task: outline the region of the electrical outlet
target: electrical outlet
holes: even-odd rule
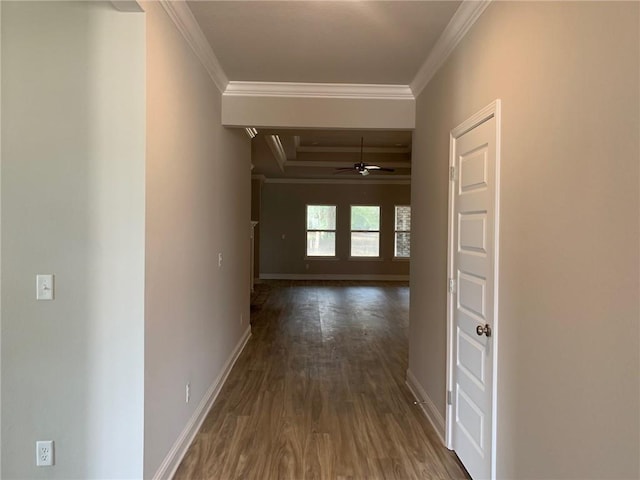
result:
[[[190,383],[188,383],[186,384],[185,393],[185,402],[188,403],[190,402]]]
[[[50,440],[48,441],[36,441],[36,466],[54,466],[54,442]]]
[[[223,261],[223,255],[224,254],[220,253],[218,255],[218,266],[221,267],[222,267]]]

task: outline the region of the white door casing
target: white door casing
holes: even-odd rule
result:
[[[498,330],[497,308],[498,304],[498,258],[500,126],[500,101],[497,100],[451,131],[450,141],[449,249],[448,262],[449,288],[448,309],[448,341],[447,386],[449,402],[446,418],[446,440],[448,448],[454,450],[474,479],[495,478],[496,453],[497,364]]]

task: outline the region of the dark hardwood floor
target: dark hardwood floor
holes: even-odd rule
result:
[[[174,478],[179,479],[451,479],[468,478],[454,454],[444,448],[404,384],[408,350],[408,286],[395,283],[315,282],[280,282],[257,285],[252,301],[252,335]]]

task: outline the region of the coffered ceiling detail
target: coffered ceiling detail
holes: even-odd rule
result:
[[[166,11],[204,66],[223,96],[223,111],[226,99],[243,99],[245,109],[250,98],[329,99],[342,102],[370,100],[392,102],[413,102],[486,7],[491,0],[469,1],[335,1],[327,0],[289,1],[206,1],[160,0]],[[335,170],[363,162],[390,169],[394,172],[372,171],[365,179],[402,181],[410,178],[411,156],[411,131],[367,130],[362,131],[325,129],[296,131],[262,128],[255,125],[230,122],[231,125],[252,127],[253,161],[255,175],[284,180],[302,178],[334,181],[338,176],[359,175],[356,167],[353,172]],[[365,148],[360,152],[360,138],[365,138]]]

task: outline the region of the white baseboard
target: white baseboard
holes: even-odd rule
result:
[[[251,335],[251,328],[249,325],[228,359],[221,373],[214,381],[206,393],[178,438],[170,450],[153,477],[154,480],[172,479],[177,469],[215,401],[229,374],[239,356],[243,350]]]
[[[409,275],[397,275],[375,274],[297,274],[263,273],[259,275],[261,280],[336,280],[359,281],[409,281]]]
[[[437,409],[435,405],[417,379],[410,370],[407,370],[406,379],[406,384],[409,389],[418,402],[422,402],[419,405],[427,418],[435,430],[443,444],[446,446],[445,437],[445,420]]]

